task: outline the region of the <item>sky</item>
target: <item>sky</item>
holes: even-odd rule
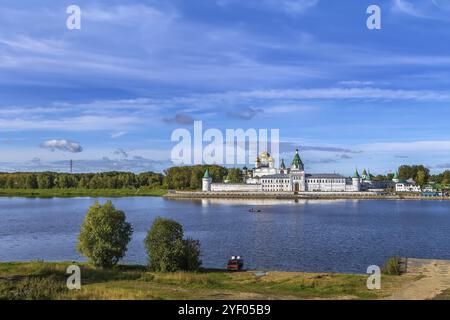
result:
[[[320,0],[223,0],[99,1],[3,0],[0,5],[0,171],[69,171],[69,160],[73,159],[75,173],[117,170],[135,171],[160,171],[172,165],[171,152],[176,143],[171,141],[172,132],[180,127],[193,131],[193,121],[202,121],[204,128],[230,129],[247,128],[280,129],[280,156],[290,162],[297,147],[309,173],[335,172],[350,175],[356,169],[368,169],[374,174],[391,173],[401,164],[424,164],[436,173],[450,168],[450,0],[352,0],[342,1]],[[73,3],[81,8],[81,30],[68,30],[66,8]],[[373,4],[381,8],[381,30],[369,30],[366,25],[368,6]]]

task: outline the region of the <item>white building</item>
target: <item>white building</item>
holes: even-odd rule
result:
[[[255,160],[255,168],[249,170],[245,167],[243,170],[245,177],[242,184],[230,184],[212,183],[207,170],[203,179],[203,191],[220,192],[357,192],[361,191],[362,180],[357,171],[352,178],[347,178],[341,175],[335,174],[305,174],[304,165],[300,157],[297,149],[289,169],[286,167],[283,159],[279,168],[275,168],[273,159],[268,152],[264,152]]]
[[[417,193],[422,192],[422,190],[420,186],[416,185],[406,182],[398,182],[400,183],[396,183],[395,188],[396,192],[404,192]]]
[[[415,184],[417,183],[412,179],[406,180],[402,180],[399,178],[399,174],[400,173],[396,172],[392,180],[395,184],[395,191],[398,192],[418,193],[422,192],[422,190],[421,186]]]

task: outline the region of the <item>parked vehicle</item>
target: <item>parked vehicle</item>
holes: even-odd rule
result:
[[[227,269],[229,271],[240,271],[243,269],[244,263],[243,259],[239,256],[232,256],[231,259],[228,260]]]

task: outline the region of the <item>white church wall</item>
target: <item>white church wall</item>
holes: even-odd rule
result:
[[[259,184],[220,184],[215,183],[211,184],[211,192],[258,192],[262,191],[262,186]]]

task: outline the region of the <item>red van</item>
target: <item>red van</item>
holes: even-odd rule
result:
[[[229,271],[241,271],[243,268],[244,263],[240,256],[234,257],[236,256],[232,256],[231,259],[228,260],[227,269]]]

